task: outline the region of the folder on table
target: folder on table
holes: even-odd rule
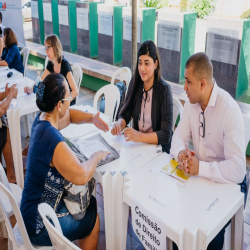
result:
[[[178,168],[178,163],[173,159],[161,169],[161,172],[168,175],[173,177],[183,182],[186,182],[190,176],[189,174],[188,174],[184,171]]]
[[[110,162],[120,157],[119,153],[112,147],[108,144],[108,142],[99,134],[97,134],[93,136],[86,139],[82,139],[70,140],[64,137],[65,141],[74,152],[80,161],[81,162],[88,160],[91,156],[91,155],[100,150],[106,151],[110,151],[112,153],[108,155],[97,164],[97,166],[100,166]]]

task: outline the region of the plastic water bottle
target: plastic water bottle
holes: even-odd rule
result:
[[[38,84],[41,80],[40,73],[41,72],[37,71],[37,76],[36,80],[35,85],[38,86]]]

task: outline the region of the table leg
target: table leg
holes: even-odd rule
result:
[[[242,249],[243,227],[243,218],[244,206],[241,206],[238,210],[234,216],[231,221],[231,249],[233,250],[237,250]]]
[[[106,245],[106,249],[111,250],[118,250],[114,248],[114,220],[113,201],[113,197],[112,193],[113,187],[113,177],[110,172],[106,172],[103,176],[103,188],[104,202],[104,206],[105,226],[105,231]]]
[[[114,236],[115,242],[115,249],[120,250],[126,250],[127,230],[129,214],[129,206],[125,203],[123,201],[123,190],[125,189],[123,183],[124,185],[124,176],[119,172],[118,172],[113,176],[114,184],[114,204],[114,228],[115,238]]]
[[[19,110],[14,110],[13,115],[13,121],[15,125],[15,129],[16,149],[16,164],[15,169],[18,169],[18,175],[16,174],[17,183],[23,190],[24,184],[23,168],[22,153],[21,136],[20,119],[20,115]]]
[[[15,173],[16,177],[17,185],[19,185],[22,189],[21,183],[18,177],[19,177],[20,173],[19,174],[18,162],[16,149],[17,145],[16,141],[17,139],[15,131],[16,130],[15,123],[14,115],[14,111],[13,109],[9,109],[7,112],[7,116],[9,128],[10,137],[11,141],[11,145],[13,157]],[[20,125],[19,126],[20,128]]]

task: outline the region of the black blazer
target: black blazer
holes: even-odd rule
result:
[[[152,105],[151,112],[152,128],[154,132],[156,132],[158,139],[158,144],[162,146],[163,151],[169,153],[170,151],[172,135],[173,111],[173,101],[171,87],[164,79],[160,78],[159,82],[155,79],[153,87]],[[135,130],[139,131],[138,120],[139,120],[139,116],[141,112],[141,105],[143,93],[143,83],[137,89],[136,94],[135,92],[135,97],[132,104],[128,106],[127,110],[118,117],[123,118],[127,125],[130,121],[133,117],[133,126]]]

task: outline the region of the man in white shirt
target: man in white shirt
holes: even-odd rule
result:
[[[171,153],[179,163],[179,166],[191,175],[197,175],[222,183],[236,183],[241,185],[242,192],[246,193],[246,180],[245,182],[246,166],[244,129],[243,121],[240,109],[234,99],[225,91],[218,87],[213,78],[213,68],[211,62],[205,53],[196,53],[189,58],[186,64],[185,71],[185,83],[184,88],[189,99],[185,104],[182,118],[172,138]],[[225,228],[224,227],[209,245],[207,249],[215,250],[223,248]],[[194,151],[188,149],[189,142],[192,137],[194,147]]]

